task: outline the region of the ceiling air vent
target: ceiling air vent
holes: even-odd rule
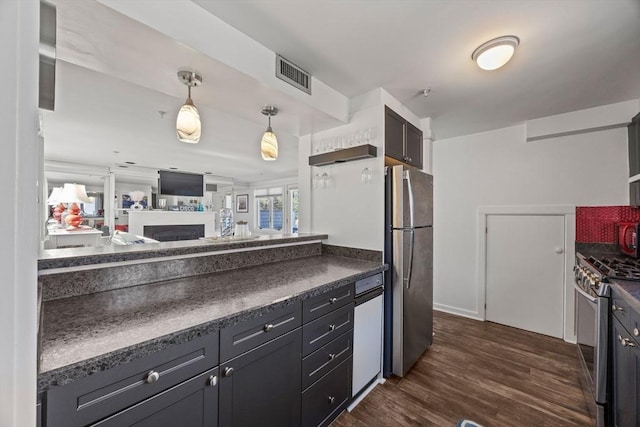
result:
[[[311,94],[311,74],[305,71],[296,65],[279,55],[276,55],[276,77],[309,94]]]

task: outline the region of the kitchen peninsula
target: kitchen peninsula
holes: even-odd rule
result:
[[[140,411],[139,406],[152,407],[154,400],[171,393],[190,387],[203,376],[202,393],[220,392],[220,424],[241,415],[230,410],[243,402],[222,403],[236,390],[256,386],[257,364],[286,376],[288,382],[299,386],[285,392],[273,390],[275,400],[289,402],[290,407],[279,414],[283,419],[324,420],[337,415],[350,401],[354,282],[384,271],[380,252],[322,245],[326,235],[308,235],[262,236],[250,241],[215,243],[205,241],[160,243],[126,251],[119,248],[81,248],[68,251],[47,251],[40,261],[39,283],[42,291],[41,357],[38,391],[47,403],[44,415],[51,427],[63,420],[69,425],[82,425],[103,419],[108,426]],[[293,378],[301,378],[311,364],[321,364],[321,374],[303,391]],[[180,410],[164,402],[163,416],[180,417]],[[326,405],[325,387],[335,390],[336,404]],[[219,419],[203,407],[198,409],[206,420]],[[74,404],[82,393],[90,408]],[[114,393],[106,397],[98,390],[105,386]],[[343,345],[348,351],[338,352],[330,348]],[[320,397],[323,403],[320,412],[315,406]],[[279,364],[269,354],[284,360]]]

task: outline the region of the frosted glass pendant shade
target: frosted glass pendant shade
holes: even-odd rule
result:
[[[504,36],[489,41],[478,47],[472,54],[472,58],[481,69],[489,71],[498,69],[506,64],[513,56],[516,48],[519,44],[519,39],[514,36]]]
[[[268,161],[272,161],[277,159],[278,155],[278,144],[276,136],[272,131],[271,126],[265,132],[262,138],[261,143],[261,147],[262,159]]]
[[[179,141],[186,143],[198,143],[201,135],[201,123],[199,113],[197,109],[190,98],[188,98],[184,105],[179,110],[176,122],[176,133]]]

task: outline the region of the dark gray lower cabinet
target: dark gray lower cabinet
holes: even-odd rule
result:
[[[303,417],[302,422],[302,426],[308,427],[313,426],[323,426],[328,424],[338,412],[342,410],[348,402],[351,395],[352,369],[352,358],[350,357],[335,368],[303,393],[302,408]]]
[[[260,426],[265,427],[271,426],[275,427],[300,426],[301,396],[301,361],[302,333],[300,327],[220,365],[220,374],[219,421],[221,426],[246,427]]]
[[[636,427],[640,425],[640,345],[614,315],[613,320],[612,354],[613,358],[613,425],[617,427]]]
[[[214,427],[218,425],[218,368],[214,368],[171,388],[93,425],[103,427],[149,427],[170,426],[193,427]]]

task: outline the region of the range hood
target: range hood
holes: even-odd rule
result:
[[[53,111],[55,103],[55,79],[56,57],[56,7],[52,4],[44,1],[40,1],[40,33],[39,56],[39,108]]]

